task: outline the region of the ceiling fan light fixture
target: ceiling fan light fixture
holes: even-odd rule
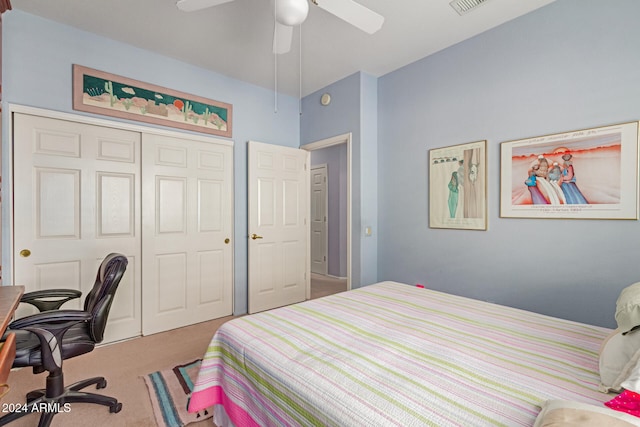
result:
[[[308,15],[309,7],[307,0],[275,0],[276,2],[275,10],[276,16],[276,20],[283,25],[294,26],[302,24]]]

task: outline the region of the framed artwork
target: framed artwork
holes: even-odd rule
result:
[[[230,138],[232,134],[232,105],[177,91],[74,64],[73,69],[73,109],[80,111],[105,115],[216,135]]]
[[[528,218],[607,219],[638,219],[638,122],[625,123],[506,142],[501,143],[501,217]]]
[[[487,196],[486,185],[487,179],[486,140],[429,150],[429,227],[434,228],[462,229],[471,230],[487,230]]]

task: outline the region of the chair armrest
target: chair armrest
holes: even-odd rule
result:
[[[56,310],[37,314],[16,320],[9,325],[10,330],[17,330],[28,331],[36,335],[40,343],[41,365],[43,369],[52,372],[57,372],[61,370],[63,361],[60,344],[66,332],[76,324],[88,321],[91,317],[90,313],[78,310]]]
[[[90,320],[91,316],[91,313],[79,310],[58,310],[56,311],[52,311],[39,313],[15,320],[9,325],[9,329],[24,329],[24,328],[36,325],[47,329],[48,327],[55,328],[61,324],[68,323],[74,324]]]
[[[20,302],[27,303],[33,305],[41,312],[60,309],[63,304],[71,300],[78,298],[82,295],[81,291],[70,289],[50,289],[48,290],[42,290],[25,293],[21,298]],[[60,298],[57,300],[49,300],[52,298]]]
[[[39,313],[16,320],[9,325],[9,332],[12,330],[25,330],[35,334],[40,342],[41,355],[43,368],[50,372],[61,369],[62,365],[62,355],[60,345],[64,335],[70,328],[79,323],[85,322],[91,320],[91,313],[78,310],[58,310]]]

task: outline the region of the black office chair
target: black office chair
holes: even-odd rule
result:
[[[123,405],[114,398],[98,394],[79,391],[95,383],[97,389],[106,387],[105,377],[96,377],[84,380],[67,387],[64,386],[62,367],[62,361],[92,351],[97,343],[102,341],[110,308],[117,288],[127,266],[127,258],[120,254],[112,253],[107,256],[101,264],[93,287],[85,299],[84,310],[59,310],[45,311],[19,319],[11,323],[7,332],[16,334],[16,355],[13,367],[33,367],[34,375],[48,370],[45,389],[35,390],[28,393],[26,406],[21,408],[0,418],[0,426],[8,423],[30,413],[34,406],[41,412],[39,427],[49,426],[55,414],[66,409],[64,403],[80,402],[101,404],[109,407],[110,412],[118,413]],[[92,421],[87,420],[87,426]]]

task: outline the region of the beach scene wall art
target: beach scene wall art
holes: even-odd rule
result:
[[[232,104],[212,100],[101,71],[74,64],[73,69],[73,106],[75,110],[104,115],[211,134],[231,138],[232,134]]]
[[[638,121],[602,127],[567,132],[501,143],[501,217],[592,219],[638,219]]]

